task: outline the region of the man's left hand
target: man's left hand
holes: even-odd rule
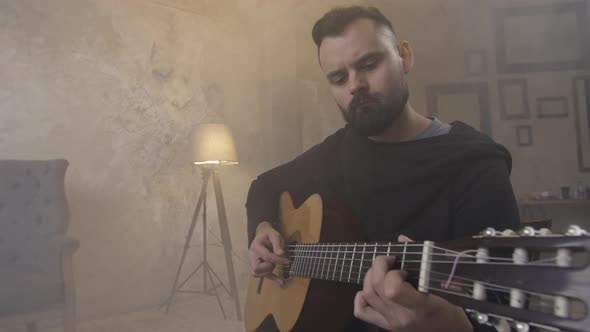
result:
[[[421,293],[406,281],[407,271],[391,270],[396,257],[378,256],[374,261],[372,266],[364,277],[363,289],[356,294],[354,306],[354,315],[358,318],[378,326],[389,331],[402,332],[442,331],[467,332],[473,331],[473,327],[462,309],[435,295]]]

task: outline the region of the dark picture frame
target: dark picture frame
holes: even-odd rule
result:
[[[569,116],[569,105],[567,97],[563,96],[550,96],[546,97],[541,97],[537,98],[537,118],[564,118]],[[557,106],[557,110],[551,109]]]
[[[532,127],[529,125],[518,125],[520,126],[516,126],[516,141],[518,146],[525,147],[529,147],[533,145]]]
[[[484,82],[479,82],[477,83],[447,83],[430,85],[426,87],[427,108],[428,114],[439,117],[438,102],[438,97],[447,94],[475,94],[478,98],[480,121],[480,130],[492,138],[492,131],[489,98],[489,90],[488,83]]]
[[[579,172],[590,172],[590,76],[578,76],[573,78],[573,81],[574,121],[576,136],[578,167]],[[583,100],[584,104],[580,102]]]
[[[502,121],[503,120],[519,120],[526,119],[530,118],[530,111],[528,89],[527,81],[524,79],[509,79],[505,80],[498,80],[498,88],[500,111]],[[520,90],[520,101],[522,105],[522,111],[517,113],[513,112],[510,112],[508,105],[507,90],[512,87],[515,87]]]
[[[587,4],[587,0],[580,0],[572,2],[503,8],[496,8],[493,13],[493,20],[495,35],[497,69],[498,73],[516,73],[550,71],[582,69],[590,67],[590,41]],[[549,59],[545,61],[525,62],[510,58],[510,54],[514,54],[509,44],[509,38],[519,33],[518,28],[513,27],[514,31],[510,31],[512,23],[518,20],[526,21],[537,17],[545,22],[555,21],[563,14],[571,14],[575,16],[575,25],[576,31],[574,37],[579,47],[578,53],[575,59]],[[556,47],[551,43],[564,39],[560,34],[567,32],[556,31],[552,37],[544,36],[543,47]]]

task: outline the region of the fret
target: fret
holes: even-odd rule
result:
[[[336,250],[336,243],[332,243],[334,244],[330,245],[330,264],[328,264],[328,270],[327,279],[329,280],[333,280],[333,278],[330,278],[330,268],[332,268],[332,262],[334,259],[334,253]]]
[[[346,261],[346,255],[348,246],[345,244],[344,246],[343,261],[341,265],[341,268],[339,281],[342,281],[343,272]]]
[[[328,280],[330,279],[330,270],[332,261],[332,257],[333,253],[332,244],[328,244],[328,249],[326,257],[327,257],[327,264],[328,266],[326,271],[326,275],[325,279]]]
[[[389,242],[387,248],[387,256],[390,256],[391,242]]]
[[[303,248],[299,245],[296,246],[295,257],[296,255],[295,271],[296,275],[300,275],[300,271],[302,258],[301,249]]]
[[[324,274],[325,266],[327,258],[328,249],[327,245],[324,245],[322,248],[322,259],[321,257],[322,265],[322,270],[320,274],[320,279],[324,279]]]
[[[299,257],[296,256],[300,256],[298,254],[299,246],[295,246],[295,250],[293,252],[293,256],[295,256],[292,261],[293,263],[291,266],[290,276],[291,275],[296,275],[297,273],[297,265],[299,262]]]
[[[363,243],[363,253],[362,253],[360,262],[358,275],[357,278],[357,283],[360,283],[361,273],[362,275],[362,270],[364,262],[364,258],[366,249],[366,245],[367,244]]]
[[[373,258],[372,261],[374,262],[377,251],[377,248],[378,244],[376,241],[373,254]]]
[[[315,252],[316,256],[315,262],[316,260],[316,271],[314,275],[314,278],[318,279],[321,275],[321,264],[322,260],[321,259],[322,252],[321,248],[322,249],[321,245],[318,245],[317,244]]]
[[[353,266],[354,258],[354,256],[356,252],[356,243],[354,243],[353,248],[351,260],[349,271],[348,278],[348,282],[350,282],[351,275]]]
[[[319,246],[318,247],[318,273],[316,276],[316,278],[321,279],[322,277],[323,262],[323,258],[322,256],[324,253],[324,247],[325,246],[321,245]]]
[[[327,248],[326,255],[327,266],[325,278],[327,281],[329,278],[329,274],[331,261],[331,257],[332,253],[331,244],[328,244],[326,250]]]
[[[298,273],[300,276],[304,276],[305,260],[305,252],[306,246],[304,245],[302,245],[299,250],[300,260],[300,261],[298,269]]]
[[[311,277],[314,278],[318,277],[317,276],[317,272],[316,271],[319,267],[319,262],[318,258],[319,258],[318,246],[317,244],[313,246],[312,257],[312,273]]]
[[[314,277],[313,276],[313,250],[314,246],[313,244],[309,246],[308,251],[308,271],[307,276],[310,278]]]
[[[325,258],[326,256],[326,261],[327,265],[326,272],[324,279],[328,279],[330,264],[330,260],[329,255],[331,254],[331,250],[330,245],[329,243],[326,247],[326,253]]]
[[[298,258],[297,271],[297,275],[300,276],[302,275],[303,255],[302,250],[303,252],[304,246],[300,245],[298,245],[298,255],[296,255],[300,257]]]
[[[324,248],[325,252],[324,259],[324,265],[328,263],[328,267],[326,269],[326,277],[324,277],[324,268],[322,268],[322,279],[328,279],[328,271],[330,271],[330,262],[328,258],[328,254],[330,253],[330,244],[328,243]]]
[[[300,262],[298,270],[299,276],[305,276],[304,272],[305,268],[305,254],[306,246],[302,244],[299,252],[301,257],[300,260]]]
[[[303,245],[300,252],[301,256],[301,265],[299,268],[300,273],[299,275],[303,277],[305,277],[305,269],[307,266],[305,259],[306,259],[305,254],[306,256],[307,249],[307,245]]]
[[[293,252],[293,256],[291,260],[292,263],[289,268],[289,275],[291,276],[295,273],[297,265],[297,260],[298,262],[297,255],[298,246],[295,246],[295,248]]]
[[[307,258],[308,262],[308,267],[307,276],[311,278],[313,275],[313,251],[314,245],[309,245],[308,248]]]
[[[305,249],[305,276],[307,277],[311,277],[311,247],[313,246],[308,244]]]
[[[402,257],[401,266],[400,270],[403,270],[404,268],[405,258],[407,247],[407,242],[404,242],[404,247]]]
[[[340,256],[340,244],[338,244],[338,250],[336,250],[336,260],[334,262],[334,272],[332,272],[332,280],[336,280],[336,269],[338,266],[338,256]]]
[[[314,277],[313,276],[313,254],[314,245],[310,245],[308,248],[308,269],[307,276],[310,278]]]
[[[323,279],[323,273],[325,266],[325,261],[324,257],[325,251],[325,247],[323,244],[319,249],[319,263],[321,266],[321,270],[318,272],[320,272],[319,279]]]
[[[324,254],[323,247],[324,249],[323,245],[318,245],[317,252],[318,256],[317,260],[318,266],[318,271],[316,274],[316,279],[321,279],[322,277],[322,255]]]

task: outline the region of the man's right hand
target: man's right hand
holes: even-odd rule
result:
[[[256,229],[256,233],[248,252],[252,268],[252,274],[256,277],[266,277],[276,282],[281,286],[284,284],[282,277],[275,275],[273,271],[276,265],[287,265],[289,262],[285,255],[283,238],[279,232],[273,228],[269,222],[261,222]]]

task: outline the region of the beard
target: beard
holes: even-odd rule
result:
[[[398,117],[403,111],[409,98],[409,90],[406,83],[402,78],[401,82],[394,87],[390,93],[386,95],[381,93],[377,93],[371,94],[366,91],[362,90],[355,94],[348,107],[344,108],[339,105],[344,120],[359,134],[367,137],[380,135],[387,129],[391,127]]]

